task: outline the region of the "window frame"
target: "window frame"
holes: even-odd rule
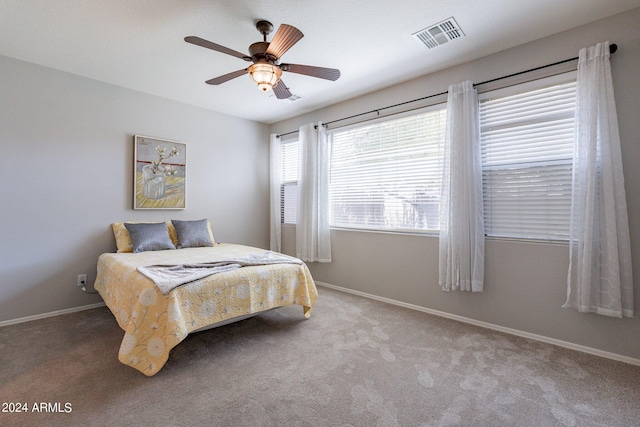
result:
[[[575,82],[577,77],[576,70],[536,79],[482,92],[478,96],[479,108],[484,100],[494,98],[498,98],[520,94],[558,85]],[[482,168],[483,174],[483,207],[485,214],[485,238],[493,240],[497,240],[516,241],[534,243],[568,244],[569,240],[569,229],[566,230],[567,238],[510,236],[496,235],[491,234],[491,230],[487,230],[487,198],[485,192],[485,174],[487,169],[483,160]],[[566,212],[567,217],[570,217],[570,204]],[[570,192],[572,186],[571,177],[568,182]],[[480,136],[482,140],[482,122]],[[565,160],[571,161],[568,156]],[[571,170],[569,170],[569,176],[571,176]],[[521,163],[526,165],[526,162]]]
[[[330,129],[328,133],[330,140],[330,152],[333,152],[333,138],[335,133],[343,132],[356,129],[363,128],[381,123],[394,121],[427,113],[434,111],[439,111],[443,113],[442,124],[442,137],[440,141],[440,150],[443,150],[446,127],[446,100],[443,102],[439,102],[406,111],[386,115],[372,119]],[[389,227],[385,228],[379,227],[366,227],[359,225],[350,225],[330,223],[330,228],[335,229],[365,232],[401,234],[408,234],[437,236],[439,233],[439,220],[438,222],[438,229],[425,229]],[[329,209],[332,210],[332,185],[329,181],[330,201]],[[330,180],[332,176],[333,162],[333,157],[330,164]],[[442,161],[437,175],[441,175],[442,171]],[[333,219],[331,211],[329,217]]]
[[[297,201],[298,169],[299,138],[296,137],[281,141],[281,148],[280,152],[281,158],[281,171],[280,194],[280,221],[282,225],[296,225]],[[295,152],[297,154],[291,158],[296,158],[294,167],[285,163],[285,156],[286,148],[290,148],[292,146],[296,146]],[[287,187],[295,187],[295,198],[294,202],[287,203],[285,199],[286,191]],[[286,208],[292,204],[293,203],[294,208],[293,212],[288,212]],[[293,217],[293,222],[287,222],[288,217],[292,215]],[[290,179],[290,177],[293,173],[295,169],[295,179]]]
[[[479,104],[487,99],[523,93],[576,80],[578,74],[574,71],[564,72],[551,76],[538,78],[523,82],[515,82],[506,86],[484,91],[479,90],[478,99]],[[373,119],[361,121],[343,126],[332,128],[327,131],[332,145],[333,133],[368,126],[377,123],[420,114],[430,111],[444,109],[446,112],[446,101],[402,112],[390,114]],[[437,236],[439,232],[439,223],[438,230],[431,229],[427,230],[413,229],[381,228],[369,228],[354,226],[334,225],[333,222],[330,226],[331,229],[378,233],[397,234],[413,234],[423,236]],[[518,241],[531,243],[539,242],[555,244],[568,244],[568,239],[533,238],[520,236],[504,236],[492,235],[490,230],[485,229],[485,238],[491,240],[499,240]],[[281,210],[281,224],[287,226],[295,226],[296,222],[285,222],[285,213],[284,194],[286,186],[297,185],[297,180],[285,180],[284,175],[280,186]],[[283,146],[290,144],[300,144],[296,136],[281,142]],[[483,161],[483,208],[486,212],[487,202],[484,191],[484,183],[485,165]],[[282,167],[285,167],[283,158]],[[571,215],[569,210],[566,215]]]

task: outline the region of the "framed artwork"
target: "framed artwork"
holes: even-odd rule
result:
[[[186,144],[178,142],[138,135],[134,135],[134,142],[135,151],[134,158],[134,209],[184,209],[186,205]]]

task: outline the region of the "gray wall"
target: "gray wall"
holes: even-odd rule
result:
[[[76,287],[76,275],[87,272],[91,285],[95,277],[97,259],[100,253],[116,250],[110,226],[111,222],[210,218],[217,241],[268,247],[268,129],[266,125],[235,118],[0,56],[0,238],[0,322],[100,302],[99,296],[85,294]],[[134,133],[187,143],[187,208],[183,210],[132,210]]]
[[[568,245],[491,240],[486,241],[485,290],[482,294],[442,292],[438,285],[438,237],[332,230],[332,264],[309,264],[315,280],[342,287],[427,308],[625,356],[640,360],[640,169],[637,165],[640,158],[640,86],[638,79],[640,60],[640,8],[636,10],[490,56],[273,125],[271,131],[279,134],[297,129],[303,123],[329,121],[393,104],[444,91],[450,84],[469,79],[478,82],[577,56],[579,49],[606,40],[619,44],[619,51],[611,58],[623,151],[635,280],[635,319],[616,319],[560,308],[566,298],[566,278],[568,266]],[[288,253],[295,253],[295,228],[283,227],[283,249]]]

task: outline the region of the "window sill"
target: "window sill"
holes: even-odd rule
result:
[[[422,232],[416,231],[388,230],[358,229],[360,228],[330,227],[331,230],[364,233],[371,233],[410,236],[414,236],[438,238],[439,236],[439,231],[426,231]],[[569,245],[569,240],[563,240],[537,239],[515,238],[492,236],[485,236],[485,241],[496,241],[532,244],[545,244],[567,246]],[[286,223],[281,226],[287,228],[295,228],[297,224],[290,224]]]
[[[546,244],[555,245],[568,246],[570,241],[566,240],[560,240],[538,239],[512,238],[506,237],[485,236],[485,240],[495,241],[512,242],[518,243],[539,244]]]

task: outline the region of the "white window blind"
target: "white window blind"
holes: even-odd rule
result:
[[[336,227],[381,230],[409,231],[414,230],[437,230],[439,226],[439,198],[442,175],[443,147],[446,117],[446,107],[439,106],[428,111],[399,118],[331,132],[330,205],[330,225]]]
[[[281,178],[282,182],[281,187],[281,218],[283,223],[292,224],[296,224],[297,202],[297,192],[298,170],[299,159],[298,158],[299,142],[297,140],[281,144],[282,172]]]
[[[481,149],[483,169],[483,186],[485,231],[488,236],[547,240],[568,240],[571,199],[573,139],[576,86],[574,80],[560,84],[538,81],[536,89],[530,89],[525,85],[518,85],[519,89],[509,88],[506,96],[503,91],[482,94],[480,103]]]

